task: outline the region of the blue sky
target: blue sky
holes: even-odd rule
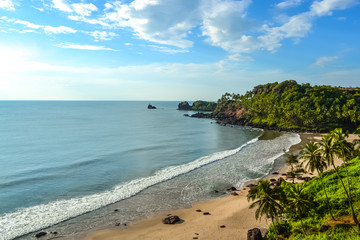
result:
[[[301,83],[309,82],[313,85],[360,86],[360,0],[241,0],[92,0],[0,0],[0,99],[7,100],[189,100],[216,100],[225,92],[243,93],[258,84],[293,79]]]

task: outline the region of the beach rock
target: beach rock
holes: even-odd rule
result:
[[[193,237],[193,239],[198,239],[198,237]]]
[[[288,176],[287,175],[286,173],[284,173],[280,175],[284,176]]]
[[[195,233],[195,235],[199,235],[199,233]]]
[[[212,215],[208,212],[204,212],[203,215]]]
[[[42,237],[48,234],[45,232],[40,232],[36,234],[35,237],[38,238]]]
[[[310,181],[312,178],[310,177],[303,177],[303,180],[306,182]]]
[[[237,189],[233,186],[229,188],[228,187],[227,191],[236,191]]]
[[[185,102],[182,102],[178,104],[178,109],[176,110],[191,110],[192,108],[187,101],[183,101]]]
[[[321,232],[325,232],[331,227],[328,225],[322,225],[319,231]]]
[[[115,208],[114,212],[118,212],[120,210],[116,209]]]
[[[276,182],[278,180],[274,179],[270,179],[271,182]]]
[[[147,108],[150,109],[156,109],[156,107],[150,104],[149,104]]]
[[[221,225],[220,228],[226,228],[226,226],[225,225]]]
[[[197,208],[196,212],[202,212],[202,210],[198,209]]]
[[[247,187],[251,188],[255,186],[254,184],[249,184],[245,187]]]
[[[231,192],[231,195],[236,196],[240,195],[236,192]]]
[[[161,221],[165,224],[174,224],[180,221],[181,219],[177,216],[170,216],[168,217],[167,217]]]
[[[258,228],[254,228],[249,230],[248,231],[247,236],[247,240],[263,240],[260,229]]]
[[[276,175],[280,174],[278,173],[280,172],[274,172],[271,174]]]

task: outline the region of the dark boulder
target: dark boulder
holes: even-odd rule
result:
[[[280,172],[274,172],[271,174],[276,175],[280,174],[278,173]]]
[[[168,217],[167,217],[161,221],[165,224],[174,224],[181,221],[181,219],[177,216],[170,216]]]
[[[263,240],[261,232],[259,228],[254,228],[249,230],[248,231],[247,236],[247,240]]]
[[[234,191],[235,192],[231,192],[231,195],[236,196],[240,195],[238,193]]]
[[[45,232],[40,232],[36,234],[35,237],[38,238],[42,237],[48,234]]]
[[[192,110],[192,108],[187,101],[183,102],[182,102],[178,104],[178,109],[176,110]]]
[[[150,104],[149,104],[147,108],[150,109],[156,109],[156,107]]]
[[[278,180],[274,179],[270,179],[271,182],[276,182]]]
[[[331,227],[328,225],[322,225],[319,231],[321,232],[325,232]]]
[[[233,186],[229,188],[228,187],[227,191],[236,191],[237,189]]]
[[[203,215],[212,215],[208,212],[204,212]]]

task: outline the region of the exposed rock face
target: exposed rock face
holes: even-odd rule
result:
[[[192,110],[192,108],[187,101],[183,102],[182,102],[178,104],[178,109],[176,110]]]
[[[263,240],[260,229],[258,228],[254,228],[249,230],[248,231],[247,236],[247,240]]]
[[[156,109],[156,107],[150,104],[149,104],[147,108],[150,109]]]
[[[165,224],[174,224],[182,220],[177,216],[170,216],[168,217],[167,217],[161,221]]]

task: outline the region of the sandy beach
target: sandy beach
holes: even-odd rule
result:
[[[125,230],[120,230],[116,227],[89,233],[83,240],[109,240],[122,239],[126,240],[139,239],[176,239],[180,240],[185,239],[206,239],[210,240],[221,239],[247,239],[247,231],[252,228],[256,227],[265,230],[269,225],[271,221],[264,218],[260,220],[255,220],[255,209],[249,209],[250,204],[247,200],[246,196],[249,189],[245,187],[241,190],[236,191],[238,195],[231,195],[206,202],[195,203],[190,209],[183,209],[166,212],[132,223]],[[291,147],[290,152],[297,153],[310,141],[321,141],[321,134],[316,134],[304,133],[300,135],[302,141],[298,144]],[[179,216],[183,222],[172,225],[163,224],[161,220],[171,214]],[[288,170],[286,165],[276,174],[271,174],[266,178],[280,178]],[[351,135],[348,140],[352,141],[357,138],[357,135]],[[317,174],[306,173],[303,175],[313,177]],[[209,212],[209,215],[204,215],[204,212]],[[338,160],[337,165],[342,163]]]

